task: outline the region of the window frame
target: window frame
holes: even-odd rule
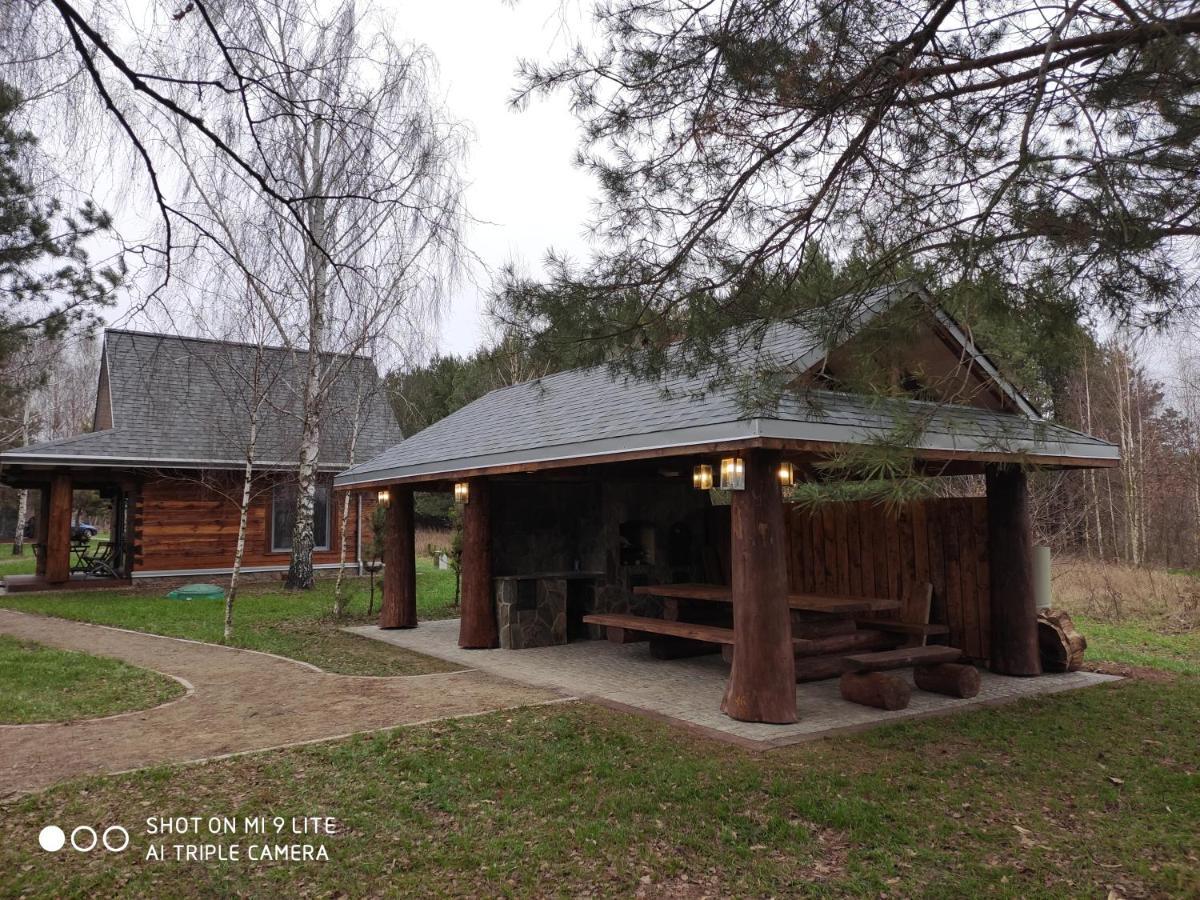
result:
[[[290,501],[294,506],[296,492],[300,486],[295,482],[277,482],[272,487],[268,511],[269,523],[269,552],[273,554],[292,553],[292,546],[280,547],[277,542],[275,505],[282,490],[292,494]],[[332,509],[333,488],[331,483],[317,480],[316,491],[326,491],[325,514],[325,523],[326,539],[324,544],[317,544],[315,538],[316,519],[314,514],[314,552],[327,552],[332,549],[333,543],[332,528],[333,524]],[[290,543],[290,532],[287,537]],[[314,496],[314,507],[316,501]]]

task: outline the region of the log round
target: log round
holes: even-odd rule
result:
[[[385,513],[383,598],[380,610],[379,627],[384,628],[412,628],[417,626],[414,530],[413,489],[406,485],[394,485],[389,489],[390,501]]]
[[[970,698],[978,695],[981,685],[981,676],[974,666],[957,663],[943,663],[930,665],[916,666],[913,671],[915,684],[919,689],[958,698]]]
[[[1063,610],[1047,609],[1040,613],[1038,619],[1038,632],[1040,653],[1043,670],[1051,672],[1077,671],[1082,664],[1087,644],[1086,637],[1077,631],[1069,615]]]
[[[486,478],[474,478],[469,481],[468,498],[462,509],[463,535],[463,547],[461,563],[461,610],[459,646],[465,649],[485,649],[497,647],[499,643],[499,631],[493,594],[491,548],[490,485]]]
[[[1019,465],[992,465],[986,466],[986,476],[990,594],[990,669],[999,674],[1014,676],[1033,676],[1041,674],[1033,575],[1033,541],[1026,473]]]
[[[746,454],[745,489],[731,492],[731,554],[733,613],[735,648],[730,674],[721,708],[726,715],[741,721],[787,724],[797,720],[795,676],[787,577],[787,553],[782,496],[777,474],[780,460],[778,451],[754,450]]]
[[[839,687],[842,698],[851,702],[891,711],[905,709],[909,704],[911,697],[911,689],[908,684],[901,676],[882,672],[854,673],[844,673],[840,678]]]

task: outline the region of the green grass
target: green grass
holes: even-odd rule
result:
[[[583,704],[557,705],[447,722],[217,762],[78,780],[0,807],[0,895],[55,896],[163,895],[172,897],[287,894],[335,897],[352,885],[354,895],[474,896],[580,895],[620,896],[1077,897],[1200,896],[1200,678],[1188,674],[1196,662],[1196,635],[1161,634],[1141,625],[1110,626],[1076,617],[1091,642],[1089,657],[1161,669],[1165,683],[1136,679],[757,754],[701,739],[656,722]],[[342,826],[337,836],[310,840],[326,846],[329,862],[287,863],[146,861],[146,816],[330,816]],[[173,604],[149,596],[96,594],[1,598],[10,607],[44,600],[43,611],[206,639],[219,637],[219,604]],[[312,649],[303,629],[328,634],[329,584],[308,595],[261,588],[238,606],[244,641],[259,640],[304,659],[332,651]],[[133,838],[126,854],[43,853],[37,846],[37,831],[50,822],[69,830],[79,824],[124,824]],[[421,616],[445,615],[453,592],[452,577],[423,563],[419,580]],[[246,847],[259,839],[202,834],[197,840]],[[267,842],[302,843],[307,839],[281,836]],[[170,853],[178,838],[157,839]]]
[[[332,578],[319,580],[313,591],[286,592],[277,583],[244,585],[235,604],[235,646],[269,652],[312,663],[331,672],[367,675],[403,675],[452,670],[449,664],[339,630],[342,625],[374,621],[374,616],[367,617],[369,586],[367,579],[352,579],[348,589],[351,596],[348,619],[340,622],[332,620]],[[70,619],[216,643],[223,641],[223,601],[167,601],[165,587],[139,586],[135,589],[15,594],[0,596],[0,606]],[[418,614],[425,619],[453,616],[454,573],[438,570],[430,560],[418,560]],[[375,607],[377,613],[382,591],[377,579]]]
[[[758,755],[692,737],[645,719],[578,704],[504,713],[208,764],[81,781],[8,805],[0,854],[0,887],[37,896],[288,894],[338,897],[351,884],[354,895],[453,896],[604,895],[728,896],[1021,897],[1194,896],[1200,889],[1196,851],[1200,813],[1200,754],[1193,729],[1200,714],[1200,682],[1187,678],[1169,686],[1128,682],[909,724]],[[341,822],[341,834],[323,839],[330,861],[286,864],[145,862],[147,815],[330,816]],[[40,852],[37,831],[46,824],[122,823],[132,831],[132,850],[123,855]],[[255,838],[217,838],[246,847]]]
[[[33,552],[32,544],[27,542],[23,544],[21,555],[13,555],[11,541],[0,545],[0,578],[6,575],[33,574],[36,568],[36,559]]]
[[[173,679],[111,659],[52,648],[0,634],[0,725],[63,721],[102,716],[152,707],[184,694],[185,688]]]
[[[1097,621],[1084,616],[1075,616],[1076,627],[1088,638],[1087,660],[1102,660],[1128,665],[1154,668],[1179,674],[1200,675],[1200,632],[1195,631],[1176,634],[1164,634],[1137,622],[1114,624]]]

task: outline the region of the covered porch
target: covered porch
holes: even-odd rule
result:
[[[35,573],[31,575],[8,575],[3,578],[5,590],[11,593],[58,590],[80,590],[130,584],[134,549],[132,541],[136,511],[137,483],[124,473],[92,467],[8,465],[4,467],[3,482],[11,487],[37,492],[33,508],[34,530],[31,540],[36,560]],[[96,491],[109,508],[108,533],[106,537],[75,537],[73,533],[75,491]]]
[[[375,486],[387,508],[384,596],[379,628],[402,629],[417,627],[413,495],[416,490],[454,490],[462,511],[461,616],[455,630],[460,650],[545,648],[605,639],[619,649],[560,658],[626,660],[633,683],[655,672],[669,684],[683,659],[688,671],[719,673],[723,687],[711,713],[742,722],[790,726],[804,719],[807,684],[820,681],[837,694],[841,673],[841,696],[890,711],[913,709],[989,695],[990,675],[1020,678],[1041,675],[1028,484],[1030,467],[1111,465],[1116,459],[998,450],[922,450],[918,465],[931,475],[984,475],[985,496],[949,498],[933,513],[921,506],[899,512],[870,504],[812,512],[785,500],[786,481],[821,478],[818,464],[831,450],[807,440],[758,439],[705,446],[577,459],[389,481]],[[718,470],[731,460],[738,465],[740,482],[718,495],[699,482],[699,473]],[[915,668],[926,678],[916,693],[894,670]],[[857,671],[863,694],[846,693]],[[908,614],[924,597],[924,612],[918,621]],[[875,693],[902,690],[903,703]],[[1075,672],[1071,684],[1089,679]]]

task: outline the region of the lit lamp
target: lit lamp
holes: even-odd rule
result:
[[[456,482],[454,485],[454,499],[456,503],[465,504],[469,501],[469,486],[468,482]]]
[[[700,464],[693,467],[693,485],[695,489],[702,490],[711,490],[713,486],[713,473],[712,466],[707,464]]]
[[[377,505],[381,507],[387,507],[390,503],[390,491],[387,489],[382,489],[377,492]]]
[[[778,480],[780,485],[784,487],[792,487],[795,483],[795,474],[794,465],[790,462],[781,462],[778,471]]]
[[[744,461],[741,457],[723,458],[720,464],[720,490],[743,490],[745,486],[745,474]]]

